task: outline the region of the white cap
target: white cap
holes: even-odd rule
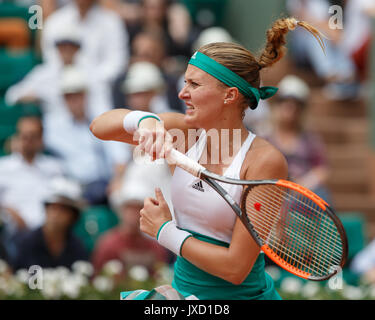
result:
[[[79,210],[82,210],[84,206],[84,201],[82,197],[82,190],[80,185],[76,182],[67,178],[63,177],[58,177],[51,180],[50,184],[49,193],[44,202],[45,204],[56,203],[64,204],[70,206]]]
[[[57,45],[62,42],[68,42],[78,45],[76,46],[80,46],[82,41],[81,31],[79,30],[78,26],[75,25],[70,23],[67,23],[56,29],[54,40],[55,40],[55,44]]]
[[[202,31],[193,45],[194,51],[196,51],[203,46],[210,43],[217,42],[235,42],[234,40],[227,30],[223,28],[219,27],[211,27]]]
[[[164,88],[165,82],[163,78],[162,74],[159,68],[155,65],[151,63],[147,62],[137,62],[132,64],[131,64],[128,70],[125,81],[123,82],[122,89],[125,94],[129,94],[134,93],[150,91],[160,91]]]
[[[82,92],[87,90],[87,81],[84,75],[80,70],[73,66],[68,66],[64,68],[61,79],[61,90],[63,94]]]
[[[126,182],[126,183],[122,188],[120,195],[119,204],[122,205],[131,201],[141,202],[139,203],[143,204],[145,198],[152,196],[153,196],[154,191],[151,187],[150,189],[146,181],[136,180],[130,180]]]
[[[129,163],[122,179],[122,185],[119,191],[118,189],[110,195],[110,202],[115,210],[120,206],[129,201],[135,200],[143,203],[144,199],[148,197],[155,197],[155,187],[158,187],[162,190],[167,202],[169,201],[169,188],[170,174],[168,166],[165,161],[151,161],[150,156],[144,156],[137,159],[137,161],[133,161]]]
[[[279,97],[290,98],[294,98],[300,100],[301,102],[305,102],[310,94],[310,90],[308,86],[303,80],[296,76],[292,75],[286,75],[280,82],[277,87],[279,88],[278,93],[277,93]]]

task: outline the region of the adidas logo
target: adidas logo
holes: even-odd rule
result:
[[[193,188],[202,192],[203,192],[205,191],[203,187],[202,181],[200,181],[192,185]]]

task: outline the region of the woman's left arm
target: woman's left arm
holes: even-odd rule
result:
[[[199,268],[211,274],[221,278],[234,284],[239,284],[243,282],[251,270],[259,254],[260,249],[240,220],[237,218],[234,228],[230,245],[228,248],[204,242],[192,237],[187,238],[184,242],[181,249],[181,256]],[[257,164],[250,166],[245,175],[245,179],[285,179],[287,176],[287,165],[284,157],[276,149],[267,147],[267,152],[263,152]],[[164,213],[166,209],[159,209],[160,199],[152,201],[148,200],[144,208],[141,213],[141,230],[154,237],[162,224],[168,220],[168,214]],[[157,226],[151,227],[155,221]]]

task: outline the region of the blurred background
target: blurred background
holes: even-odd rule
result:
[[[315,25],[325,36],[325,54],[310,33],[298,29],[288,34],[287,55],[271,69],[262,71],[263,85],[279,86],[278,94],[268,102],[263,101],[257,109],[246,113],[244,121],[249,129],[274,143],[287,157],[291,179],[313,190],[329,202],[337,212],[347,233],[349,245],[349,260],[337,279],[320,283],[303,281],[284,271],[267,260],[267,271],[274,279],[280,295],[286,299],[375,299],[375,114],[375,47],[371,37],[375,31],[375,4],[373,0],[272,0],[266,1],[222,0],[0,0],[0,299],[118,299],[121,291],[147,289],[171,282],[175,257],[139,231],[138,220],[144,197],[153,195],[155,185],[161,187],[169,203],[169,171],[163,164],[138,165],[132,161],[132,148],[120,143],[99,141],[90,134],[89,125],[94,117],[110,109],[123,107],[154,112],[186,111],[176,95],[183,85],[183,75],[190,56],[202,45],[216,41],[237,42],[257,54],[265,43],[265,32],[276,18],[292,16]],[[37,274],[28,272],[31,265],[43,266],[43,289],[30,289],[30,281],[38,286]]]

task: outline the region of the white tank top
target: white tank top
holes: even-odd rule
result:
[[[221,196],[206,183],[176,166],[171,183],[171,198],[174,209],[174,214],[177,224],[180,228],[192,231],[227,243],[231,242],[236,216],[232,209]],[[231,178],[240,179],[240,171],[245,157],[256,135],[250,132],[248,136],[230,165],[225,171],[223,175]],[[197,162],[205,149],[207,137],[205,131],[203,131],[195,145],[189,149],[186,155]],[[238,204],[243,190],[242,186],[227,184],[218,182],[233,198]]]

